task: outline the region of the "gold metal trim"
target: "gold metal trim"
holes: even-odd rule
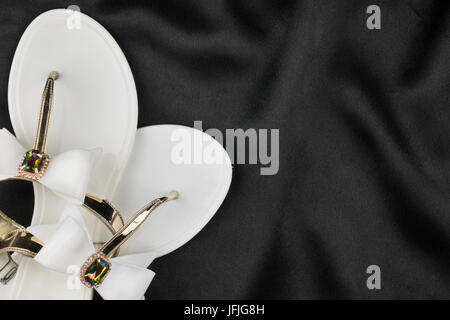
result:
[[[33,149],[45,153],[47,141],[49,124],[53,103],[54,82],[59,78],[58,72],[52,71],[48,76],[44,89],[41,100],[40,110],[37,128]]]
[[[43,247],[44,243],[32,234],[27,231],[26,228],[17,223],[1,211],[0,212],[0,252],[17,252],[29,257],[34,257],[40,250]]]
[[[147,219],[150,215],[157,207],[166,202],[170,200],[178,199],[178,192],[173,191],[168,194],[160,198],[156,199],[152,201],[143,208],[136,213],[130,220],[117,231],[115,235],[100,248],[99,252],[103,252],[107,258],[112,256],[115,250],[116,250],[126,241],[131,237],[134,233]]]
[[[92,195],[86,195],[84,202],[82,206],[88,210],[92,214],[100,220],[111,233],[113,236],[124,224],[123,219],[119,211],[112,203],[105,199],[101,199]],[[97,250],[105,243],[100,243],[96,242],[94,245]],[[113,256],[117,256],[120,250],[118,247],[113,254]]]
[[[92,195],[86,194],[84,201],[83,206],[96,216],[110,231],[114,235],[124,224],[123,219],[118,209],[109,201],[105,199],[101,199]]]
[[[7,262],[0,268],[0,283],[4,284],[5,285],[13,278],[17,270],[18,266],[18,265],[11,257],[9,253],[8,253],[2,252],[4,253],[0,253],[0,258],[4,258]]]
[[[50,157],[45,152],[47,141],[50,118],[53,104],[54,82],[58,79],[59,75],[56,71],[52,71],[48,76],[42,95],[38,120],[33,149],[27,151],[20,161],[17,173],[21,176],[37,181],[44,175],[50,161]],[[24,168],[27,166],[22,164],[28,152],[36,152],[40,155],[42,163],[40,169],[35,168],[35,172],[30,172]]]

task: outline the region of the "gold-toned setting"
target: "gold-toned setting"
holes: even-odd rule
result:
[[[89,288],[97,288],[104,280],[111,270],[111,263],[109,259],[101,252],[97,252],[92,255],[88,258],[80,269],[80,282]],[[91,280],[92,282],[88,281],[91,279],[87,276],[88,270],[94,263],[103,263],[104,261],[107,265],[106,269],[107,268],[105,272],[97,276],[101,278],[97,281]]]
[[[47,142],[50,117],[53,104],[54,82],[59,78],[59,74],[55,71],[52,71],[48,76],[42,96],[38,121],[34,143],[33,149],[27,151],[22,158],[19,164],[18,171],[17,170],[18,176],[32,181],[36,181],[42,178],[46,171],[50,162],[50,157],[45,152]]]
[[[45,157],[42,161],[43,161],[39,170],[36,169],[32,172],[26,170],[26,164],[24,164],[25,159],[27,156],[28,152],[32,152],[34,150],[30,150],[25,153],[19,163],[18,171],[17,172],[18,176],[35,181],[36,181],[42,178],[46,171],[50,163],[50,157],[46,154]]]

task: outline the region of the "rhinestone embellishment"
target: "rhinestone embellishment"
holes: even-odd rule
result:
[[[97,288],[102,282],[110,271],[111,269],[111,264],[109,260],[105,256],[102,252],[91,255],[85,262],[80,270],[80,281],[86,286],[90,288]]]
[[[44,153],[40,152],[36,150],[28,150],[24,155],[19,163],[18,174],[20,176],[34,180],[41,179],[48,167],[50,161],[50,157]]]

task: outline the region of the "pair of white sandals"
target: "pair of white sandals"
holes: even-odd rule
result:
[[[98,218],[81,205],[86,193],[113,203],[125,221],[151,200],[173,190],[178,191],[180,197],[159,207],[125,244],[121,245],[119,254],[111,260],[113,265],[103,284],[97,290],[104,299],[142,299],[154,275],[147,267],[156,258],[171,252],[184,244],[203,228],[216,212],[227,194],[231,181],[232,170],[228,156],[222,146],[209,136],[192,128],[175,125],[158,125],[137,129],[138,104],[135,85],[130,68],[120,48],[110,34],[98,22],[79,12],[80,23],[77,28],[70,28],[68,22],[70,13],[63,8],[46,12],[37,17],[24,32],[14,56],[9,79],[8,98],[10,116],[17,140],[5,129],[0,130],[0,146],[7,160],[0,160],[0,180],[9,179],[14,174],[5,162],[16,160],[17,153],[24,152],[17,146],[32,147],[43,83],[50,71],[57,70],[60,78],[54,82],[54,104],[48,136],[47,153],[53,155],[47,173],[40,181],[34,182],[35,203],[31,226],[27,230],[44,242],[44,246],[34,259],[14,253],[12,258],[19,264],[9,282],[0,285],[0,299],[92,299],[93,289],[80,284],[75,270],[68,268],[82,256],[93,250],[93,243],[104,242],[112,235]],[[199,164],[180,164],[173,161],[175,140],[182,135],[202,144],[201,149],[206,149],[225,161]],[[65,192],[66,182],[75,180],[79,182],[70,192]],[[84,160],[90,168],[83,167],[78,160],[88,153]]]

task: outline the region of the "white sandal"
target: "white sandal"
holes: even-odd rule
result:
[[[8,96],[10,116],[15,133],[20,143],[25,146],[32,146],[35,133],[35,125],[40,96],[42,92],[42,79],[52,70],[57,70],[61,78],[55,82],[54,107],[51,118],[47,149],[49,154],[59,154],[72,149],[92,150],[100,147],[102,151],[93,169],[86,191],[97,199],[111,199],[130,154],[135,137],[137,121],[137,96],[132,74],[125,57],[117,44],[108,32],[100,24],[80,12],[80,29],[71,29],[67,27],[68,12],[62,8],[46,12],[37,17],[28,27],[21,38],[14,57],[10,74]],[[92,289],[68,290],[64,282],[65,276],[48,270],[39,265],[31,259],[22,259],[16,275],[6,286],[0,286],[0,297],[16,299],[91,299]],[[67,204],[67,200],[38,183],[34,183],[35,203],[31,225],[50,224],[57,222],[63,209]],[[85,210],[90,231],[95,241],[105,239],[110,231],[105,228],[100,220]]]

